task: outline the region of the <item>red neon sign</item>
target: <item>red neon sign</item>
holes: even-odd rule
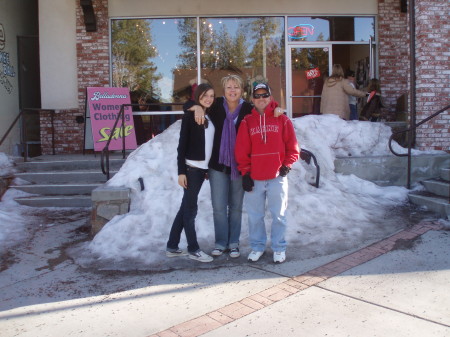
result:
[[[288,30],[288,35],[293,39],[301,39],[314,35],[314,26],[313,26],[309,24],[301,24],[293,27],[289,27]]]

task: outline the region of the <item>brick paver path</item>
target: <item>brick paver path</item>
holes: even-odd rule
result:
[[[429,223],[421,223],[397,233],[389,237],[336,260],[297,276],[292,277],[285,281],[260,292],[188,321],[178,324],[158,333],[154,334],[148,337],[192,337],[199,336],[208,332],[235,321],[247,315],[262,309],[319,283],[373,259],[394,249],[398,240],[410,240],[414,239],[430,230],[440,230],[444,227],[440,223],[431,222]]]

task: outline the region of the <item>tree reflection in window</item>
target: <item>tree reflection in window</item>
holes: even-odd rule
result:
[[[156,82],[161,78],[156,73],[157,69],[151,59],[157,55],[156,47],[152,45],[152,39],[150,22],[142,19],[136,20],[113,20],[111,27],[112,57],[112,81],[113,86],[122,87],[128,87],[130,91],[145,90],[151,92],[158,93]]]
[[[142,90],[149,96],[160,102],[182,102],[189,98],[194,84],[197,80],[197,62],[200,55],[201,76],[203,81],[208,81],[216,88],[216,92],[219,96],[222,90],[220,80],[223,76],[232,73],[240,75],[245,83],[245,97],[249,98],[253,84],[258,81],[269,81],[274,88],[274,95],[277,100],[284,98],[285,81],[284,50],[284,17],[245,17],[229,18],[195,18],[115,19],[111,21],[112,63],[112,81],[114,86],[129,87],[131,91]],[[200,46],[197,45],[197,34],[199,34]],[[197,33],[197,19],[200,27]]]
[[[220,79],[224,76],[231,73],[240,75],[243,79],[245,84],[244,91],[244,98],[250,99],[251,87],[257,82],[269,82],[273,89],[275,99],[280,100],[284,97],[285,79],[284,56],[284,17],[241,17],[237,18],[200,18],[200,54],[202,78],[212,83],[218,95],[222,94]]]

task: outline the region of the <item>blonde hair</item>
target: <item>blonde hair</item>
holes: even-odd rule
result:
[[[224,77],[223,77],[221,81],[223,89],[225,90],[226,85],[228,81],[233,81],[236,83],[237,83],[241,90],[243,90],[243,82],[242,78],[237,75],[232,74]]]
[[[342,79],[344,76],[344,72],[342,66],[339,64],[333,64],[332,71],[332,73],[330,77],[337,79]]]

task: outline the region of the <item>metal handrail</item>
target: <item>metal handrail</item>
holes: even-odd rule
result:
[[[6,139],[10,132],[17,122],[22,115],[23,113],[23,111],[20,111],[19,113],[12,123],[8,129],[5,134],[0,141],[0,146],[1,146],[5,139]]]
[[[0,142],[0,146],[1,146],[7,137],[18,121],[23,116],[26,111],[38,110],[39,111],[43,111],[46,109],[34,108],[25,108],[27,109],[22,109],[11,124],[4,135],[1,139]],[[51,117],[52,137],[52,150],[54,156],[55,154],[54,131],[54,120],[53,115],[54,111],[52,110],[48,110],[51,111]],[[27,152],[24,148],[23,155],[25,163],[27,160]],[[23,145],[23,141],[21,138],[21,145]]]
[[[122,131],[124,134],[125,120],[125,116],[124,111],[127,106],[159,106],[184,105],[180,103],[153,103],[151,104],[122,104],[112,129],[113,131],[116,127],[120,118],[122,117]],[[109,152],[109,146],[112,139],[112,133],[110,133],[108,140],[105,146],[101,152],[101,170],[106,176],[108,181],[110,178]],[[301,159],[306,161],[309,164],[312,157],[315,167],[316,165],[316,181],[315,185],[318,189],[319,185],[320,175],[320,168],[318,164],[317,160],[313,153],[305,149],[301,149],[300,156]],[[122,137],[122,147],[123,159],[125,159],[125,137]]]
[[[112,131],[109,136],[108,140],[105,146],[101,152],[101,168],[102,172],[106,175],[108,181],[110,179],[110,175],[109,154],[109,146],[112,139],[113,133]],[[115,130],[118,123],[120,117],[122,117],[122,133],[124,136],[125,128],[125,116],[124,111],[125,106],[131,106],[128,104],[122,104],[117,117],[113,126],[111,130]],[[122,137],[122,149],[123,159],[125,159],[125,137]],[[106,155],[106,164],[104,160]]]
[[[303,149],[301,149],[300,154],[300,158],[309,164],[312,157],[315,167],[316,165],[316,182],[315,184],[316,188],[319,188],[320,172],[320,166],[319,166],[316,158],[313,153],[307,150]]]
[[[408,157],[408,161],[407,182],[407,188],[410,189],[411,181],[411,152],[412,136],[414,131],[421,125],[427,122],[443,112],[450,109],[450,105],[448,105],[426,118],[407,129],[395,132],[390,136],[388,144],[390,150],[395,156],[402,157]],[[408,137],[408,153],[400,154],[394,151],[392,147],[392,141],[394,137],[400,134],[405,132],[409,132]]]
[[[140,107],[145,106],[148,108],[152,106],[166,106],[183,105],[183,103],[150,103],[148,104],[122,104],[114,124],[112,130],[115,130],[119,120],[122,116],[122,124],[121,126],[122,130],[122,134],[124,134],[125,126],[125,116],[124,112],[126,107]],[[107,180],[111,179],[110,178],[110,173],[109,150],[109,146],[113,135],[112,131],[109,136],[108,140],[105,146],[101,152],[101,156],[100,161],[102,173],[106,175]],[[125,159],[125,137],[122,137],[122,149],[123,159]]]

